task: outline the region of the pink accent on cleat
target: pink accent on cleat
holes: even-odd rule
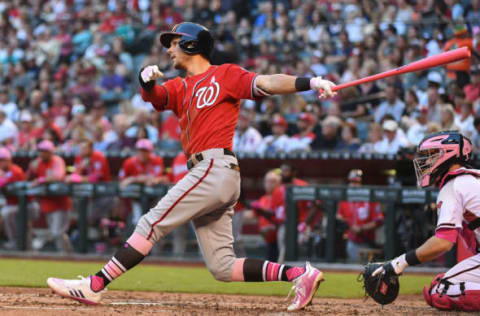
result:
[[[295,296],[292,303],[287,310],[290,311],[295,311],[300,310],[311,303],[312,299],[320,284],[323,280],[323,273],[319,270],[311,266],[309,262],[306,262],[305,268],[305,272],[292,281],[293,282],[293,286],[291,290],[295,289]]]

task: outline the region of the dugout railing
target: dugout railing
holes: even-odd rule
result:
[[[314,186],[288,186],[286,193],[286,231],[285,235],[286,251],[286,261],[297,261],[299,258],[299,246],[297,240],[298,233],[297,229],[298,225],[297,204],[298,201],[322,201],[323,211],[326,216],[327,220],[326,230],[325,261],[330,262],[335,262],[336,232],[336,214],[339,201],[375,201],[383,204],[384,218],[385,244],[384,242],[383,250],[385,259],[393,259],[397,254],[396,215],[398,205],[435,203],[439,190],[421,189],[410,187],[370,186],[352,187],[341,185],[316,185]],[[455,259],[452,251],[447,257],[447,265],[451,265]]]
[[[151,199],[158,199],[164,196],[170,187],[166,185],[145,186],[140,184],[133,184],[123,187],[116,182],[92,183],[79,183],[71,184],[63,182],[56,182],[32,187],[29,182],[15,182],[4,187],[2,190],[3,196],[16,196],[18,199],[18,204],[19,208],[16,220],[16,241],[18,250],[27,250],[27,234],[29,218],[28,203],[29,197],[36,196],[69,196],[74,198],[73,211],[76,212],[78,219],[79,244],[78,251],[81,253],[86,253],[88,249],[88,202],[90,198],[104,197],[109,196],[116,197],[137,199],[141,204],[144,213],[149,211]]]
[[[297,201],[322,201],[322,208],[327,220],[326,230],[325,261],[330,262],[336,262],[335,250],[336,244],[336,219],[337,205],[339,201],[376,201],[383,204],[385,233],[384,253],[385,259],[390,259],[397,255],[396,230],[396,214],[398,205],[415,204],[423,204],[435,202],[438,194],[438,190],[424,190],[413,187],[370,186],[352,187],[342,185],[316,185],[312,186],[289,186],[286,191],[286,228],[285,240],[287,261],[295,261],[299,260],[298,230]],[[144,212],[149,211],[151,200],[163,197],[170,187],[166,185],[146,186],[138,184],[132,184],[122,188],[118,182],[82,183],[71,184],[63,182],[56,182],[32,187],[29,182],[17,182],[5,186],[2,190],[3,196],[17,196],[19,208],[16,225],[17,250],[27,250],[28,210],[29,198],[33,196],[63,196],[67,195],[74,198],[73,209],[77,216],[77,224],[79,237],[77,250],[81,253],[86,253],[88,249],[88,199],[107,196],[137,199],[141,204]],[[455,260],[451,255],[448,266]]]

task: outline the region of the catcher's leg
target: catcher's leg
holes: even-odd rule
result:
[[[443,310],[474,311],[480,311],[480,255],[476,255],[460,262],[444,274],[437,275],[428,289],[424,287],[424,296],[428,304],[433,307]]]

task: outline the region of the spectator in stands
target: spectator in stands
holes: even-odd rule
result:
[[[7,116],[4,110],[0,108],[0,143],[1,143],[8,146],[11,144],[13,144],[16,139],[18,135],[18,129],[16,125]]]
[[[444,131],[450,130],[454,130],[458,131],[459,127],[455,124],[455,111],[452,105],[450,104],[445,104],[442,108],[441,115],[441,119],[440,124],[441,130],[446,130]]]
[[[377,145],[378,147],[381,142],[383,137],[383,132],[382,125],[381,125],[377,123],[371,123],[370,126],[368,134],[368,140],[366,143],[362,144],[358,151],[361,153],[375,153],[376,151]]]
[[[14,196],[6,196],[5,204],[1,205],[1,216],[5,233],[7,238],[7,242],[3,244],[3,248],[10,250],[16,248],[15,238],[16,234],[17,220],[16,220],[18,212],[18,198]],[[25,175],[21,167],[13,163],[10,151],[4,147],[0,147],[0,189],[7,185],[19,181],[25,181],[26,179]]]
[[[348,227],[347,236],[347,256],[350,261],[354,262],[358,262],[359,258],[359,248],[378,248],[375,244],[375,231],[383,222],[383,214],[381,210],[379,202],[358,201],[342,201],[338,203],[337,218],[338,219],[346,223]],[[363,171],[359,169],[351,169],[348,175],[348,185],[351,187],[362,187]]]
[[[72,154],[76,155],[78,154],[80,150],[81,144],[87,137],[87,131],[85,127],[81,126],[76,126],[72,131],[69,139],[65,142],[63,144],[61,147],[61,151],[62,151],[67,154]]]
[[[463,23],[453,24],[453,29],[454,37],[445,43],[444,51],[449,51],[449,50],[461,47],[468,47],[470,51],[473,49],[473,40],[468,31],[467,26]],[[461,89],[469,82],[469,74],[471,63],[470,58],[467,58],[460,61],[454,63],[450,63],[445,66],[447,70],[447,78],[451,80],[456,80],[458,84]]]
[[[466,98],[467,101],[473,103],[477,101],[480,97],[480,64],[476,65],[472,65],[470,69],[470,83],[464,86],[463,90],[465,94]]]
[[[35,238],[32,245],[33,249],[40,250],[48,241],[54,241],[58,251],[67,252],[72,252],[72,247],[67,233],[70,223],[69,212],[71,208],[71,199],[67,196],[37,196],[36,198],[40,206],[40,210],[45,216],[48,224],[49,234],[46,238]],[[28,179],[31,179],[31,186],[37,186],[54,182],[60,182],[65,180],[66,172],[65,162],[61,157],[54,154],[55,148],[54,144],[48,140],[42,140],[37,147],[39,157],[31,161],[27,173]]]
[[[385,91],[386,95],[386,100],[380,103],[376,110],[374,116],[377,123],[381,122],[386,114],[390,114],[394,117],[395,121],[399,122],[403,113],[405,109],[405,104],[398,96],[397,87],[393,84],[388,84]]]
[[[73,98],[75,97],[79,98],[84,105],[89,108],[99,99],[99,88],[94,85],[90,79],[92,72],[95,72],[96,70],[92,68],[90,69],[86,68],[80,70],[77,75],[77,79],[76,84],[72,85],[69,91],[68,95]]]
[[[106,58],[105,73],[101,80],[100,85],[101,88],[100,93],[101,93],[100,98],[109,104],[115,105],[117,103],[121,100],[126,99],[130,96],[129,95],[125,78],[123,76],[119,75],[115,68],[118,62],[117,57],[113,55],[110,55]]]
[[[383,131],[383,137],[382,141],[378,143],[375,147],[375,152],[385,154],[396,154],[399,150],[399,149],[404,147],[408,147],[408,142],[404,134],[400,131],[397,123],[393,120],[385,120],[382,125]]]
[[[480,151],[480,117],[475,117],[473,123],[474,129],[473,133],[471,137],[473,147],[473,151],[476,153],[479,153]]]
[[[116,114],[113,119],[113,128],[105,134],[105,138],[104,139],[107,144],[107,150],[113,150],[120,151],[127,150],[134,147],[135,141],[133,137],[127,137],[126,133],[129,124],[126,114]]]
[[[15,121],[18,119],[18,109],[16,104],[10,100],[9,94],[7,88],[2,86],[1,88],[0,86],[0,109],[4,111],[8,119]]]
[[[424,137],[425,137],[427,129],[428,121],[428,107],[425,105],[419,105],[417,109],[412,114],[415,121],[412,126],[411,125],[407,131],[407,137],[410,144],[417,146]]]
[[[468,137],[472,136],[474,131],[473,120],[474,122],[473,109],[472,104],[469,102],[465,102],[461,105],[460,109],[460,113],[455,115],[455,124],[459,129],[460,132],[464,135]]]
[[[168,178],[165,174],[164,163],[162,158],[152,153],[153,149],[153,144],[147,139],[141,139],[136,142],[135,147],[137,151],[137,154],[127,159],[123,163],[119,174],[120,186],[124,188],[131,184],[143,184],[149,186],[164,183],[168,183]],[[143,213],[141,206],[136,200],[132,205],[132,222],[136,223]]]
[[[259,199],[252,202],[250,206],[258,220],[258,229],[265,241],[267,248],[267,260],[274,262],[277,260],[279,253],[277,239],[277,232],[278,220],[276,219],[274,211],[272,207],[272,195],[276,188],[280,186],[281,182],[280,170],[271,170],[265,174],[264,181],[264,188],[265,194],[260,197]]]
[[[329,115],[322,121],[321,126],[322,126],[320,135],[317,135],[311,144],[312,150],[332,150],[336,147],[340,140],[339,132],[342,122],[338,117]]]
[[[70,109],[66,103],[63,93],[60,91],[55,91],[53,94],[53,99],[52,104],[48,110],[48,114],[51,118],[54,124],[60,128],[64,129],[67,125],[70,112]]]
[[[240,152],[250,153],[254,153],[261,144],[263,139],[261,135],[256,128],[252,126],[252,122],[251,113],[245,111],[241,111],[239,115],[238,124],[236,129],[233,140],[233,151],[237,153]]]
[[[87,124],[87,128],[89,129],[91,134],[93,134],[93,130],[98,124],[102,125],[103,129],[104,132],[109,131],[111,129],[111,125],[109,120],[105,114],[106,114],[106,109],[104,104],[101,100],[97,100],[93,105],[89,113],[88,114],[85,119]]]
[[[316,136],[313,132],[315,125],[315,121],[312,114],[307,112],[303,112],[298,115],[297,120],[297,125],[298,133],[292,136],[289,143],[287,151],[310,151],[310,144],[312,143]]]
[[[272,135],[269,135],[263,138],[262,143],[258,147],[256,151],[260,154],[272,154],[279,153],[287,151],[290,138],[286,135],[286,131],[288,124],[284,118],[279,114],[275,114],[271,121],[271,125]]]
[[[18,123],[20,128],[17,139],[16,146],[17,150],[34,150],[36,147],[36,140],[40,137],[42,133],[41,129],[34,127],[33,118],[29,111],[22,111],[19,117]]]
[[[356,152],[360,147],[360,141],[357,137],[357,128],[353,120],[352,121],[344,123],[342,129],[341,137],[342,137],[336,148],[337,150],[344,151],[349,151]]]
[[[441,118],[441,113],[442,101],[440,95],[440,88],[442,84],[442,78],[439,72],[430,72],[427,76],[428,88],[427,93],[422,95],[419,99],[421,104],[427,104],[428,106],[429,117],[429,121],[436,122],[440,122]]]
[[[155,145],[158,141],[158,130],[151,123],[150,125],[149,119],[151,116],[148,112],[143,109],[139,109],[141,110],[137,110],[135,120],[132,125],[125,133],[126,136],[130,138],[136,138],[140,130],[145,130],[147,135],[144,135],[145,138],[147,138]]]

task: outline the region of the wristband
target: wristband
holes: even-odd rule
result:
[[[295,89],[298,91],[306,91],[311,90],[310,83],[311,78],[303,77],[297,77],[295,81]]]
[[[153,88],[155,84],[155,80],[147,81],[149,82],[144,82],[141,76],[141,74],[145,67],[144,67],[140,69],[138,78],[141,86],[144,90],[149,91]]]
[[[421,263],[416,254],[416,250],[414,249],[415,250],[411,250],[406,253],[406,262],[407,262],[409,266],[417,265]]]

